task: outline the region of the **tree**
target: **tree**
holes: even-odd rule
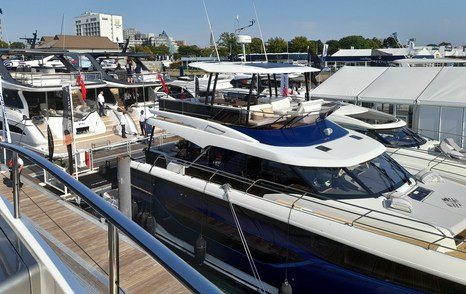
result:
[[[181,56],[201,56],[201,50],[198,46],[194,45],[190,46],[179,46],[178,51],[178,52],[180,55]]]
[[[163,44],[162,44],[158,46],[151,46],[150,49],[153,54],[164,55],[170,55],[170,51],[169,47]]]
[[[353,36],[350,36],[344,37],[339,40],[340,48],[343,49],[352,49],[350,48],[359,49],[367,49],[371,47],[369,47],[365,38],[361,36],[351,35]]]
[[[235,56],[243,52],[237,42],[237,38],[235,34],[233,33],[223,32],[225,33],[220,34],[220,36],[218,42],[218,48],[223,47],[229,49],[230,55]]]
[[[375,38],[370,39],[366,39],[367,43],[369,47],[370,48],[375,49],[382,48],[382,42],[381,40],[374,37]]]
[[[1,41],[0,42],[0,48],[9,48],[9,44],[7,42]]]
[[[291,46],[288,48],[289,52],[307,52],[309,46],[311,46],[311,42],[309,41],[307,37],[301,36],[297,37],[296,37],[291,40]]]
[[[255,37],[253,37],[251,41],[250,48],[251,53],[264,53],[263,50],[263,46],[262,39]]]
[[[271,38],[266,42],[268,43],[267,48],[267,52],[270,53],[282,53],[287,51],[287,43],[284,39],[279,37],[274,37],[276,38]]]
[[[399,46],[396,40],[392,37],[388,37],[382,41],[382,47],[387,48],[398,48]]]
[[[13,49],[25,49],[26,46],[25,45],[23,42],[14,42],[10,44],[10,48]]]

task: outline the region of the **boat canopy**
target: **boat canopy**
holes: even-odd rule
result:
[[[321,70],[313,67],[289,64],[281,63],[268,63],[264,62],[260,63],[251,63],[223,62],[218,63],[206,62],[194,62],[189,64],[189,66],[203,70],[207,72],[214,73],[236,73],[259,74],[289,74],[293,73],[295,74],[299,74],[307,72],[317,72]]]

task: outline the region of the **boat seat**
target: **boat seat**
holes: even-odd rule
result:
[[[301,102],[298,104],[297,113],[307,113],[311,112],[320,111],[322,106],[323,101],[324,103],[323,99],[317,99],[319,100],[314,100]]]
[[[461,153],[466,153],[466,149],[465,149],[461,147],[455,142],[453,138],[446,138],[443,140],[455,150]]]
[[[456,150],[450,145],[445,141],[441,141],[439,145],[437,146],[440,151],[440,152],[449,157],[456,159],[462,160],[466,160],[466,155]]]

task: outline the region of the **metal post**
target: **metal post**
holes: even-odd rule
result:
[[[20,211],[19,190],[19,182],[18,161],[18,156],[17,152],[13,151],[12,158],[12,180],[13,192],[14,212],[14,217],[16,218],[20,218]]]
[[[119,294],[119,244],[118,231],[116,227],[109,222],[108,225],[108,240],[109,262],[109,293],[114,294]]]
[[[117,167],[118,191],[119,199],[118,203],[120,211],[130,219],[132,219],[132,210],[131,205],[132,207],[131,194],[131,179],[130,164],[131,160],[129,155],[121,155],[117,157]]]

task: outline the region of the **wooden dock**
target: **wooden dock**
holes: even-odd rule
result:
[[[97,285],[99,293],[108,293],[108,256],[107,227],[106,223],[102,223],[95,217],[73,205],[62,200],[40,185],[38,180],[27,175],[29,169],[25,168],[20,180],[24,183],[20,192],[20,213],[34,223],[44,238],[57,252],[61,259],[80,272],[86,272],[90,269],[93,275],[89,274],[85,277],[91,285]],[[190,293],[190,290],[183,285],[157,262],[145,253],[126,237],[120,234],[120,243],[119,266],[120,288],[126,293]],[[9,185],[9,172],[1,174],[0,192],[12,203],[12,189]]]

